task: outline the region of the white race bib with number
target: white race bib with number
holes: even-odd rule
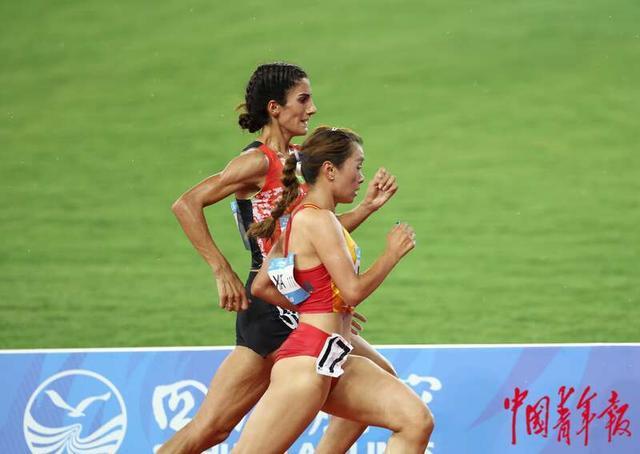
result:
[[[281,258],[274,258],[270,259],[268,270],[269,277],[280,293],[284,295],[291,303],[296,305],[302,303],[311,295],[297,283],[294,278],[294,258],[295,254],[291,253],[287,257]]]
[[[297,327],[299,322],[299,318],[298,313],[283,308],[279,306],[275,306],[276,310],[277,309],[280,320],[288,327],[293,330]]]
[[[352,345],[341,336],[335,333],[328,337],[323,348],[316,361],[316,369],[319,374],[332,377],[339,377],[344,373],[342,366],[348,357],[348,355],[353,349]]]

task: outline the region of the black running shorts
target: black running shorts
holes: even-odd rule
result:
[[[278,349],[297,325],[298,317],[295,313],[265,302],[251,295],[250,291],[251,285],[257,273],[256,271],[251,271],[245,285],[245,289],[249,303],[249,308],[244,311],[238,312],[236,322],[236,345],[249,348],[264,357]]]

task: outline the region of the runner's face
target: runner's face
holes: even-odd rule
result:
[[[336,189],[336,203],[351,203],[357,195],[359,189],[364,180],[363,170],[364,154],[362,147],[356,143],[352,143],[353,151],[347,160],[343,164],[340,169],[336,169],[335,175],[334,186]]]
[[[280,127],[290,134],[290,137],[307,135],[308,129],[308,125],[309,119],[317,110],[312,98],[310,83],[307,78],[303,78],[287,92],[286,102],[284,106],[280,106],[278,120]]]

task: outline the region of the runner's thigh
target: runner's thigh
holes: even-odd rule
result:
[[[343,367],[345,372],[333,387],[323,407],[323,411],[343,418],[350,419],[369,425],[381,426],[396,431],[401,430],[404,422],[424,416],[428,411],[417,395],[394,376],[383,370],[367,358],[351,355]]]
[[[359,335],[352,336],[350,341],[353,347],[352,354],[368,358],[369,359],[386,371],[396,376],[398,375],[392,364],[380,353],[363,338]]]
[[[233,428],[260,398],[268,387],[270,371],[273,364],[271,359],[265,359],[250,349],[245,347],[238,346],[228,355],[219,368],[211,381],[207,395],[195,419],[204,424],[211,424],[228,428]]]
[[[258,453],[263,454],[282,453],[295,441],[317,414],[325,399],[330,387],[331,382],[330,378],[318,375],[315,369],[315,358],[303,356],[282,359],[273,368],[269,388],[256,406],[244,427],[239,441],[234,451],[241,454]]]

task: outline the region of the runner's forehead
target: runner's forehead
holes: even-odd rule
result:
[[[364,151],[361,145],[356,143],[355,144],[355,149],[353,155],[354,159],[358,162],[362,162],[365,160]]]
[[[312,92],[310,83],[307,78],[303,78],[295,84],[292,88],[292,92],[297,96],[301,96],[305,95],[308,96],[312,96]]]

